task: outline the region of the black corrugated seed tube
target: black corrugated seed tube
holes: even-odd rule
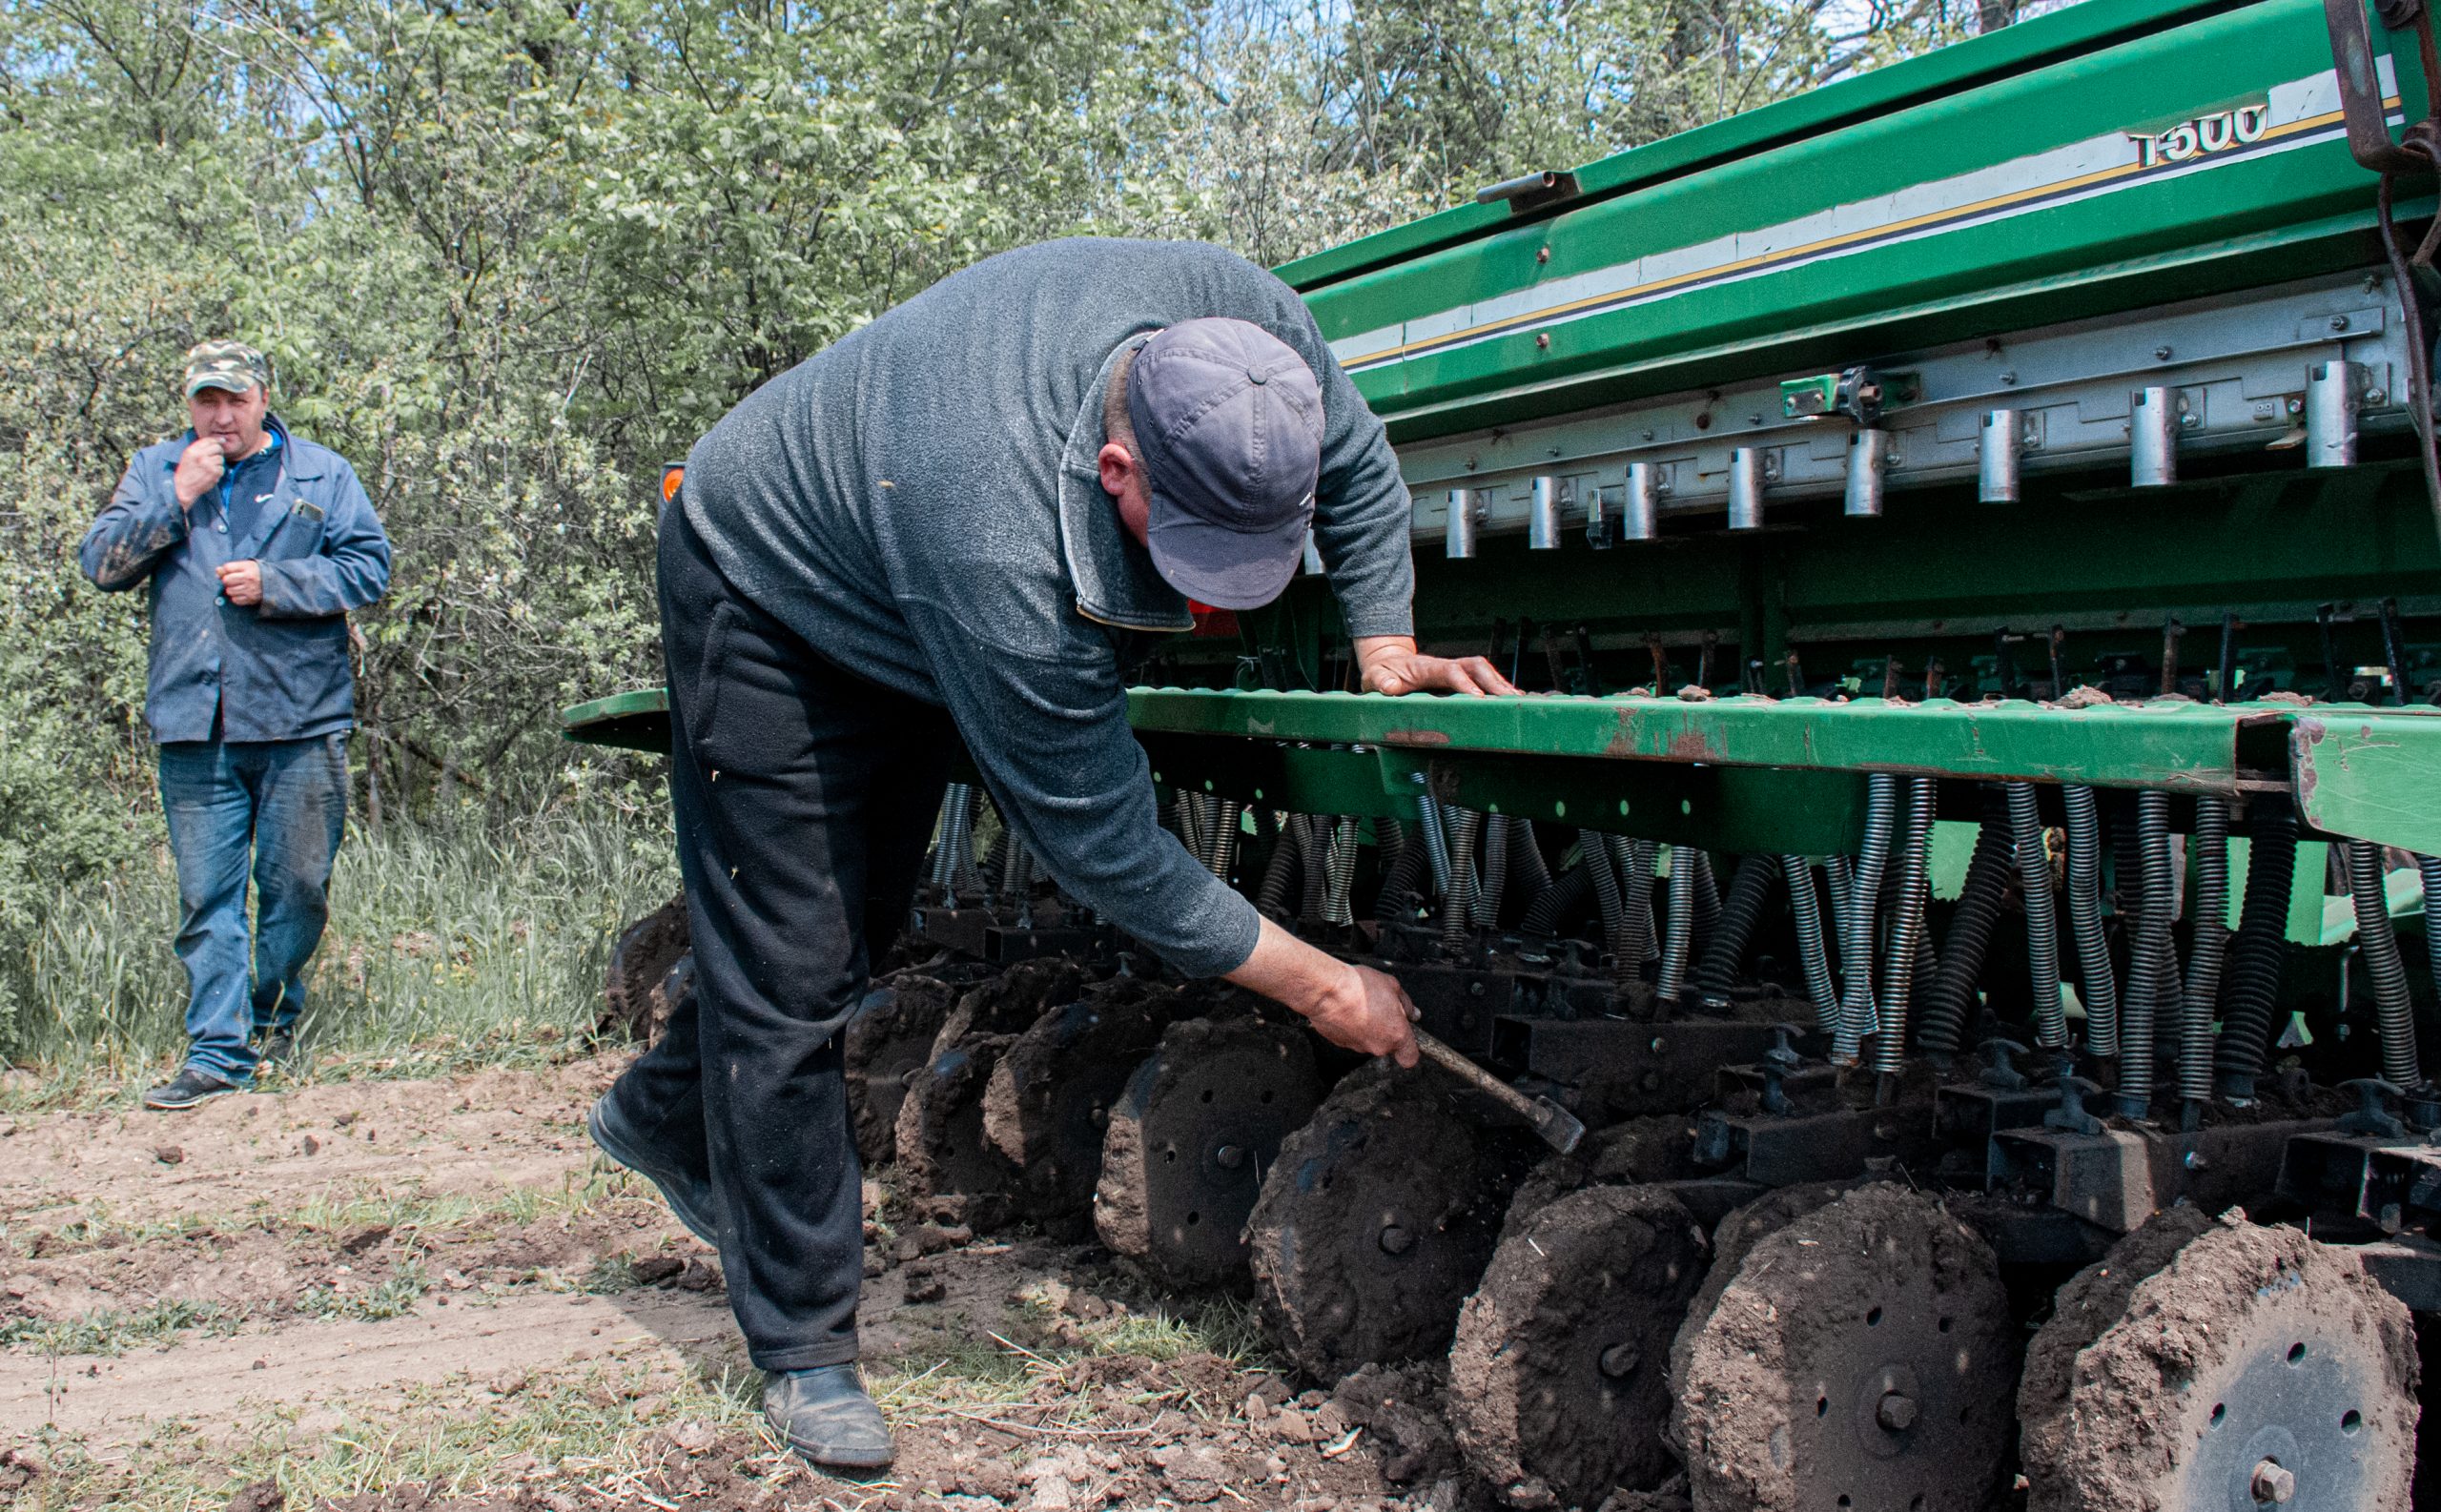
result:
[[[1930,1054],[1953,1056],[1962,1050],[1983,962],[2001,915],[2007,886],[2014,871],[2014,845],[2005,809],[1988,805],[1958,903],[1941,941],[1940,955],[1931,990],[1923,1002],[1918,1033],[1919,1048]]]
[[[2249,1100],[2268,1050],[2287,947],[2287,924],[2296,862],[2298,825],[2293,808],[2286,796],[2265,795],[2251,800],[2249,861],[2238,930],[2226,960],[2216,1061],[2223,1095]]]
[[[1726,1007],[1730,1000],[1730,990],[1772,891],[1774,880],[1779,867],[1775,858],[1754,853],[1739,860],[1713,932],[1703,950],[1695,976],[1702,1003],[1707,1009]]]
[[[2066,820],[2066,892],[2079,971],[2079,984],[2086,1013],[2087,1052],[2102,1058],[2115,1058],[2119,1052],[2119,998],[2116,974],[2108,946],[2101,902],[2100,876],[2101,845],[2100,825],[2094,791],[2089,786],[2068,785],[2062,789]]]
[[[1300,869],[1300,849],[1303,837],[1296,814],[1283,815],[1255,899],[1259,913],[1277,919],[1285,917],[1290,883]]]
[[[1597,856],[1592,865],[1583,865],[1569,868],[1538,891],[1521,920],[1521,931],[1530,936],[1549,936],[1556,933],[1561,920],[1593,890],[1597,875],[1607,870],[1607,865]]]
[[[1472,906],[1476,878],[1474,858],[1485,814],[1469,808],[1444,808],[1445,818],[1448,820],[1449,887],[1443,900],[1442,935],[1444,946],[1453,950],[1463,947],[1471,925]]]
[[[1652,899],[1658,858],[1658,845],[1655,841],[1615,835],[1607,837],[1607,848],[1619,875],[1622,913],[1618,942],[1614,949],[1622,975],[1638,974],[1644,961],[1657,955]]]
[[[1509,848],[1509,864],[1517,889],[1529,904],[1552,885],[1553,879],[1540,848],[1531,820],[1519,818],[1512,821]]]
[[[2384,1079],[2411,1092],[2423,1086],[2411,997],[2387,899],[2383,848],[2367,841],[2344,842],[2351,899],[2357,922],[2360,958],[2364,961],[2374,993]]]

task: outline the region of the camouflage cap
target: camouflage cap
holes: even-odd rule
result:
[[[241,395],[259,385],[267,391],[272,378],[268,359],[257,350],[232,338],[203,340],[187,353],[184,393],[191,398],[203,388],[218,388]]]

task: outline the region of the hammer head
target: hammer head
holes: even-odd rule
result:
[[[1526,1113],[1536,1135],[1559,1154],[1571,1154],[1582,1138],[1586,1127],[1579,1119],[1547,1096],[1536,1095]]]

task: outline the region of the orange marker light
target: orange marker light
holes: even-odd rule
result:
[[[661,493],[665,503],[673,501],[679,491],[683,480],[685,468],[683,464],[665,464],[661,484]]]

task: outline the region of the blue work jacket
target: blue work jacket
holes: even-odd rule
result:
[[[155,742],[201,741],[217,737],[234,742],[303,739],[350,728],[355,717],[345,613],[378,601],[388,585],[391,554],[383,528],[352,467],[335,452],[295,437],[274,417],[278,450],[240,464],[236,484],[260,500],[243,539],[232,539],[218,488],[209,491],[189,510],[176,501],[173,475],[194,431],[137,452],[108,505],[79,544],[81,569],[102,590],[117,592],[150,583],[151,629],[147,716]],[[215,574],[220,564],[252,559],[260,562],[262,600],[250,607],[228,603]]]

